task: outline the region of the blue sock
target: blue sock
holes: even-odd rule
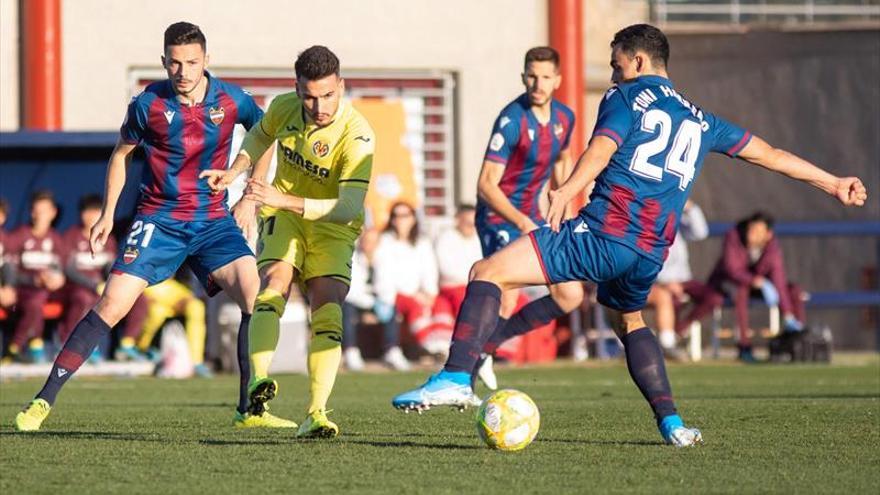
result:
[[[462,305],[457,318],[450,348],[450,353],[444,368],[447,371],[465,372],[470,375],[480,355],[481,350],[490,333],[495,329],[499,314],[501,291],[498,286],[490,282],[477,280],[470,282],[467,287],[465,300]]]
[[[53,405],[60,390],[63,386],[89,357],[102,337],[111,331],[111,327],[104,322],[97,313],[91,310],[74,328],[54,362],[47,381],[36,397],[44,400]]]
[[[666,416],[676,415],[676,410],[667,375],[662,351],[652,331],[645,327],[627,334],[621,339],[624,344],[628,368],[632,378],[653,410],[658,426]]]
[[[685,426],[683,421],[678,414],[673,414],[663,418],[658,424],[660,432],[664,439],[668,439],[670,436],[672,431],[676,428]]]
[[[534,329],[547,324],[566,314],[551,296],[547,295],[525,305],[503,325],[499,323],[482,350],[487,353],[494,353],[496,349],[506,341],[514,337],[525,334]]]
[[[240,374],[239,400],[237,410],[240,414],[244,414],[247,410],[248,400],[248,387],[250,375],[249,355],[248,334],[248,326],[252,315],[247,313],[242,313],[241,321],[238,332],[237,345],[237,356]]]

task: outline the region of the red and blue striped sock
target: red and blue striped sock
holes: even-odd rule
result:
[[[653,333],[647,326],[627,334],[621,339],[624,345],[629,372],[632,378],[652,409],[658,424],[662,421],[664,417],[676,414],[676,410],[666,370],[662,351],[656,338]]]
[[[499,315],[501,291],[498,286],[490,282],[477,280],[469,283],[467,287],[465,300],[462,305],[457,318],[450,348],[450,353],[444,369],[451,372],[464,372],[470,375],[480,355],[481,350],[490,333],[495,329]]]
[[[503,325],[499,324],[483,348],[483,352],[491,354],[506,341],[517,336],[525,334],[534,329],[547,324],[565,315],[565,313],[551,296],[547,295],[525,305]]]
[[[37,394],[37,398],[43,399],[51,405],[55,402],[57,395],[62,387],[89,357],[103,336],[110,332],[111,327],[104,322],[93,309],[78,323],[68,338],[59,354],[55,360],[49,376],[41,391]]]

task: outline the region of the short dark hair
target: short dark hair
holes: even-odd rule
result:
[[[41,189],[43,190],[38,190],[32,193],[30,200],[30,204],[32,205],[37,202],[43,200],[47,200],[51,202],[53,206],[57,206],[54,195],[51,191],[46,189]]]
[[[95,209],[102,209],[103,205],[103,201],[101,196],[97,194],[88,194],[81,197],[78,204],[78,208],[81,213],[86,210]]]
[[[616,46],[632,58],[637,50],[641,50],[648,54],[655,65],[660,65],[667,67],[670,54],[670,49],[668,41],[665,35],[660,29],[648,24],[635,24],[627,27],[617,32],[614,37],[611,43],[612,49]]]
[[[749,216],[740,220],[736,225],[739,237],[742,243],[745,244],[747,240],[747,233],[750,225],[760,222],[766,224],[769,230],[773,229],[775,222],[774,218],[768,213],[759,210],[753,213]]]
[[[339,60],[335,54],[325,46],[317,45],[313,45],[299,54],[294,66],[296,77],[311,81],[322,79],[331,75],[339,76],[340,70],[340,65]]]
[[[181,21],[170,25],[165,31],[164,36],[164,41],[163,50],[167,50],[168,46],[174,46],[198,43],[204,52],[206,49],[206,38],[198,26],[188,22]]]
[[[558,52],[554,48],[546,46],[541,46],[537,47],[533,47],[526,52],[524,62],[524,67],[526,67],[532,62],[551,61],[558,70],[560,63],[560,57]]]

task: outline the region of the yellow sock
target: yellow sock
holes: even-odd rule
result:
[[[42,339],[40,338],[35,338],[30,341],[28,348],[32,350],[42,350],[44,347],[44,343]]]
[[[126,347],[126,348],[134,346],[136,342],[134,338],[125,336],[120,339],[120,347]]]
[[[342,311],[340,305],[328,302],[312,313],[312,337],[309,350],[308,363],[310,382],[310,401],[308,412],[325,409],[333,387],[342,356],[341,346],[342,334]]]
[[[267,288],[260,292],[256,300],[254,311],[249,324],[249,350],[251,369],[251,382],[268,377],[268,370],[278,343],[280,328],[279,319],[283,315],[285,304],[285,299],[281,293],[275,290]]]
[[[206,328],[205,305],[200,299],[193,297],[186,304],[184,310],[186,335],[193,365],[198,365],[204,363],[204,352],[206,333]]]

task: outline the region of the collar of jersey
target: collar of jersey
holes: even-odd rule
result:
[[[662,76],[651,74],[653,75],[646,75],[640,76],[630,82],[649,81],[658,82],[668,84],[666,85],[672,86],[671,80]]]

